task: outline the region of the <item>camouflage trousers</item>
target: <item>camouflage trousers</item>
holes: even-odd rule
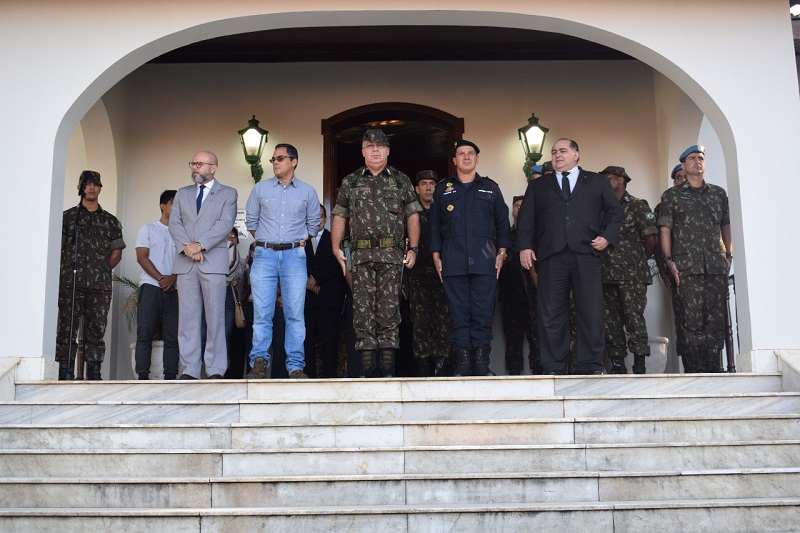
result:
[[[527,293],[528,297],[529,323],[529,332],[527,335],[530,345],[529,362],[532,374],[539,375],[543,372],[540,359],[539,324],[538,317],[538,305],[537,298],[538,292],[536,286],[529,280]]]
[[[605,324],[605,343],[607,355],[611,358],[625,358],[628,349],[635,355],[650,355],[650,349],[644,314],[647,301],[647,284],[613,284],[607,283],[603,285],[605,310],[604,318]],[[626,332],[627,334],[627,350],[626,347]]]
[[[434,280],[411,278],[409,295],[411,320],[413,325],[413,351],[415,359],[430,356],[437,357],[447,357],[449,353],[448,326],[448,313],[443,285],[438,279]]]
[[[104,337],[112,295],[110,291],[88,291],[80,289],[76,290],[75,297],[74,330],[70,340],[70,319],[72,294],[70,290],[59,291],[59,307],[55,359],[59,361],[68,359],[69,355],[70,342],[73,342],[73,359],[75,352],[74,341],[76,336],[80,317],[84,318],[84,327],[83,334],[85,350],[84,355],[86,362],[103,362],[105,350]]]
[[[674,320],[676,331],[676,342],[675,344],[677,356],[683,357],[687,353],[685,339],[686,339],[686,335],[683,329],[685,322],[681,300],[677,294],[677,287],[673,280],[670,291]]]
[[[356,337],[355,350],[372,350],[380,348],[399,348],[399,338],[398,327],[401,321],[399,305],[400,289],[399,285],[402,265],[376,262],[353,264],[352,272],[353,284],[353,325]]]
[[[680,313],[676,312],[676,329],[684,334],[684,347],[691,349],[704,347],[721,350],[724,346],[725,330],[725,322],[724,313],[726,302],[727,276],[723,274],[682,275],[680,285],[675,289],[673,303],[679,305]],[[679,317],[682,318],[682,323],[678,325]]]

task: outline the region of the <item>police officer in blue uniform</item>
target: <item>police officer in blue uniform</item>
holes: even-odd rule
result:
[[[478,375],[489,376],[496,375],[489,369],[493,317],[497,280],[511,244],[508,208],[497,183],[486,177],[480,176],[476,171],[480,151],[477,145],[466,140],[456,142],[454,160],[456,175],[436,185],[429,215],[429,232],[430,248],[436,268],[443,281],[449,310],[450,338],[455,360],[454,376]]]

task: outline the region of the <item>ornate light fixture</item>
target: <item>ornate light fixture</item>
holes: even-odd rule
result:
[[[542,151],[546,136],[549,130],[539,124],[539,120],[533,112],[531,116],[528,120],[528,124],[523,127],[518,129],[519,136],[526,158],[523,168],[526,178],[530,178],[530,168],[536,165],[538,161],[542,158]]]
[[[246,161],[251,166],[251,174],[255,182],[258,183],[263,175],[263,169],[261,163],[261,156],[267,140],[269,132],[263,129],[258,126],[259,122],[254,116],[249,120],[248,127],[238,132]]]

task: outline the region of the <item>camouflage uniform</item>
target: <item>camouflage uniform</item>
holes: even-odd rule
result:
[[[428,217],[429,209],[424,209],[419,213],[420,226],[420,234],[419,249],[414,267],[407,271],[410,285],[410,309],[413,326],[413,352],[416,359],[427,357],[447,357],[449,350],[449,342],[447,337],[448,327],[448,314],[443,285],[435,268],[429,247],[428,236]]]
[[[650,351],[645,319],[643,314],[647,303],[647,286],[653,282],[644,248],[645,239],[649,236],[658,234],[654,215],[646,201],[632,196],[626,191],[620,201],[623,213],[618,245],[604,253],[604,287],[606,351],[611,359],[624,359],[627,354],[626,337],[627,332],[627,348],[635,355],[649,355]]]
[[[724,310],[726,301],[727,281],[728,273],[724,247],[721,240],[721,227],[730,224],[728,199],[724,188],[704,182],[700,187],[694,188],[687,182],[664,192],[661,199],[662,209],[658,222],[659,226],[670,228],[672,240],[672,258],[678,269],[681,285],[675,288],[673,301],[680,311],[676,311],[676,327],[684,331],[686,352],[682,354],[696,364],[690,366],[697,371],[715,372],[720,370],[719,353],[724,344],[725,328]],[[683,321],[682,327],[677,325],[679,318]]]
[[[93,213],[80,205],[67,210],[63,213],[61,250],[60,279],[58,303],[59,309],[56,348],[56,361],[68,360],[70,341],[74,342],[80,317],[84,317],[85,358],[87,362],[103,362],[105,350],[104,336],[111,299],[112,281],[109,257],[111,251],[124,248],[122,227],[117,218],[99,207]],[[76,289],[73,339],[69,339],[72,295],[72,264],[75,248],[73,237],[79,211],[80,209],[77,285]]]
[[[529,332],[526,334],[530,344],[529,363],[532,374],[536,375],[540,375],[544,372],[541,365],[540,356],[539,329],[538,324],[538,290],[530,276],[527,281],[527,289],[529,320]]]
[[[670,288],[670,294],[673,310],[674,320],[676,331],[676,341],[675,343],[676,353],[680,358],[686,353],[685,338],[686,336],[683,330],[684,322],[682,311],[681,301],[676,295],[677,285],[673,282]],[[657,220],[660,219],[662,203],[660,203],[653,209]],[[691,364],[684,359],[684,366],[688,373],[692,371],[686,365]]]
[[[523,368],[523,344],[526,336],[531,347],[533,347],[533,341],[531,336],[530,315],[528,308],[528,297],[525,280],[522,278],[528,274],[522,270],[519,258],[519,253],[516,249],[516,228],[511,228],[511,246],[508,250],[508,256],[500,273],[498,284],[498,297],[501,309],[502,324],[506,342],[505,361],[507,373],[511,375],[519,375]]]
[[[352,257],[353,301],[353,324],[356,335],[355,349],[361,351],[382,348],[399,348],[398,327],[400,323],[399,298],[399,286],[403,261],[402,251],[406,217],[421,211],[413,186],[406,175],[390,166],[374,177],[365,165],[343,179],[332,214],[349,220]]]

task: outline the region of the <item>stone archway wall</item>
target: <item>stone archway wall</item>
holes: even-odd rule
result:
[[[374,10],[374,2],[304,2],[303,12],[270,13],[257,1],[223,4],[206,0],[195,2],[191,10],[173,3],[123,4],[86,0],[63,5],[55,2],[6,8],[0,20],[0,45],[8,51],[0,60],[6,80],[0,90],[3,105],[0,130],[6,175],[31,177],[28,185],[44,198],[32,218],[27,204],[10,205],[3,217],[14,221],[30,219],[31,232],[42,237],[22,250],[32,264],[26,275],[34,281],[22,302],[9,287],[0,289],[0,332],[6,341],[0,349],[0,357],[31,357],[30,376],[44,375],[43,364],[34,360],[52,353],[54,342],[61,194],[68,137],[89,108],[114,84],[148,60],[168,50],[210,37],[271,28],[387,24],[426,24],[485,25],[546,30],[579,36],[620,50],[648,64],[676,83],[699,107],[716,129],[724,148],[732,201],[734,240],[741,283],[740,315],[743,350],[800,347],[800,332],[789,323],[792,305],[800,295],[791,266],[798,263],[800,252],[783,248],[777,262],[776,244],[760,237],[768,229],[781,227],[800,192],[796,179],[786,179],[781,197],[739,180],[739,175],[779,174],[788,161],[765,161],[737,147],[757,147],[762,138],[764,120],[769,120],[772,149],[786,154],[792,166],[800,116],[796,76],[790,30],[784,2],[727,2],[724,23],[720,23],[720,5],[715,2],[642,3],[581,1],[543,6],[510,2],[492,6],[491,12],[480,2],[458,2],[458,10],[428,10],[417,2],[394,3],[391,10]],[[18,276],[14,265],[0,265],[0,276],[8,280]],[[0,240],[9,250],[15,243],[14,236],[4,233]],[[576,83],[585,83],[590,93],[592,80],[582,80],[576,71]],[[750,65],[749,76],[743,77],[738,65]],[[692,39],[676,39],[676,27]],[[746,213],[751,213],[746,229],[742,223]]]

